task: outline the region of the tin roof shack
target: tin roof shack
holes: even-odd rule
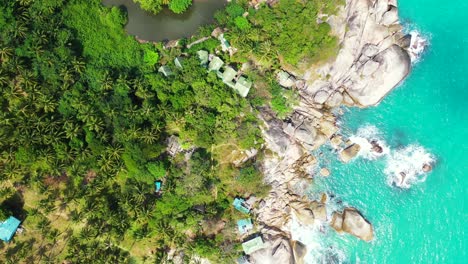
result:
[[[242,97],[246,97],[248,94],[252,86],[252,82],[246,79],[245,77],[241,76],[237,81],[234,88]]]
[[[160,67],[159,66],[158,72],[163,74],[166,77],[168,77],[173,75],[173,73],[169,66],[165,65]]]
[[[0,239],[6,242],[9,242],[12,238],[19,226],[21,222],[21,221],[12,216],[9,217],[9,218],[2,222],[0,222]]]
[[[199,50],[197,53],[198,57],[200,61],[200,65],[205,66],[208,64],[209,58],[209,53],[207,51],[203,50]]]
[[[208,70],[211,71],[215,71],[215,72],[219,71],[224,64],[224,63],[219,57],[215,56],[214,55],[210,62],[208,66]]]
[[[253,224],[251,219],[249,218],[247,219],[242,219],[237,221],[237,223],[238,229],[240,234],[243,235],[247,233],[251,230],[253,229]]]
[[[263,240],[261,236],[257,236],[259,237],[256,237],[243,243],[242,246],[245,253],[245,254],[249,255],[258,250],[265,248],[265,245]]]
[[[232,67],[228,66],[226,66],[224,72],[219,72],[218,75],[223,81],[224,83],[232,88],[236,86],[235,85],[233,81],[237,74],[237,70],[236,72]]]
[[[250,207],[246,204],[244,199],[242,198],[235,198],[233,204],[234,208],[243,213],[248,214],[250,213]]]
[[[182,69],[183,69],[183,63],[184,59],[181,57],[177,57],[174,59],[174,63],[177,68]]]

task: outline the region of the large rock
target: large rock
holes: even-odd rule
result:
[[[312,211],[315,219],[319,220],[320,221],[324,222],[328,219],[327,218],[326,206],[322,204],[319,203],[314,206],[313,205]]]
[[[305,144],[310,145],[314,145],[316,136],[317,135],[316,130],[315,128],[310,125],[306,125],[305,123],[296,128],[296,129],[294,134],[297,140],[298,140]]]
[[[332,218],[330,225],[333,229],[335,229],[338,233],[342,233],[343,231],[342,227],[343,223],[343,215],[340,213],[334,212]]]
[[[298,241],[292,241],[292,245],[294,256],[294,263],[297,264],[303,264],[304,262],[304,258],[307,252],[307,248],[305,245]]]
[[[362,106],[370,106],[378,104],[384,97],[408,75],[411,67],[411,60],[407,52],[397,45],[394,44],[371,59],[366,62],[352,77],[351,85],[346,88],[350,96]]]
[[[332,31],[340,40],[340,49],[334,62],[326,63],[319,68],[315,67],[305,71],[304,78],[309,85],[300,93],[303,97],[318,104],[326,104],[331,107],[341,102],[350,105],[365,107],[375,105],[407,76],[411,67],[411,60],[408,54],[406,43],[401,41],[404,35],[403,28],[399,25],[398,12],[395,1],[383,0],[346,0],[346,6],[334,15],[330,16],[327,22],[331,25]],[[335,92],[340,92],[343,96],[339,96]],[[317,74],[323,78],[316,78]],[[345,89],[345,94],[340,90]]]
[[[371,241],[373,238],[373,227],[356,209],[352,208],[346,208],[343,213],[343,220],[342,227],[343,231],[353,235],[365,241]]]
[[[305,225],[309,225],[313,224],[314,220],[314,214],[312,210],[308,208],[300,207],[298,208],[294,208],[295,214],[298,220]]]
[[[340,152],[340,157],[342,161],[346,163],[348,162],[356,156],[359,152],[361,148],[360,145],[356,144],[352,144]]]
[[[295,263],[293,250],[290,244],[290,240],[282,235],[271,235],[267,234],[274,231],[270,230],[263,230],[264,233],[267,233],[264,238],[265,242],[265,248],[254,252],[250,256],[250,262],[257,264],[291,264]]]

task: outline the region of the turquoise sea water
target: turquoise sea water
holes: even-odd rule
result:
[[[430,46],[405,82],[397,88],[377,107],[361,110],[349,109],[342,121],[342,126],[347,136],[355,134],[358,129],[370,125],[377,127],[382,137],[393,152],[411,144],[421,146],[438,160],[433,171],[428,174],[425,181],[413,184],[410,189],[402,189],[390,186],[387,181],[387,175],[383,172],[388,163],[387,157],[372,161],[360,157],[350,164],[344,165],[336,160],[336,154],[327,153],[327,146],[322,149],[325,153],[321,161],[331,168],[331,177],[318,179],[313,192],[326,191],[334,193],[344,204],[356,207],[373,223],[376,238],[370,243],[365,243],[348,235],[342,236],[336,235],[332,229],[327,232],[328,246],[341,250],[349,263],[468,263],[468,240],[466,236],[468,217],[466,202],[468,191],[468,45],[468,0],[454,0],[442,2],[437,0],[399,0],[400,18],[412,28],[416,28],[430,39]]]

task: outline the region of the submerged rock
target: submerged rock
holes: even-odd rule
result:
[[[347,163],[356,156],[359,152],[361,148],[360,145],[356,144],[352,144],[340,152],[340,157],[343,162]]]
[[[326,168],[322,168],[320,171],[320,175],[324,177],[328,177],[330,175],[330,171]]]
[[[432,166],[429,164],[424,164],[422,168],[422,169],[424,172],[428,172],[432,171]]]
[[[365,241],[371,241],[373,238],[373,228],[371,224],[360,214],[360,212],[353,208],[346,208],[343,213],[343,217],[342,226],[343,231],[355,236]]]
[[[378,143],[376,140],[372,140],[370,143],[372,146],[371,150],[375,152],[380,154],[383,153],[383,149]]]

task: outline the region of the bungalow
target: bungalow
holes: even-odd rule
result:
[[[162,185],[162,181],[158,180],[159,181],[155,181],[155,192],[159,193],[160,192],[161,192]]]
[[[235,198],[233,204],[234,207],[239,211],[246,214],[249,214],[250,210],[250,208],[249,206],[245,204],[245,200],[241,198]]]
[[[232,87],[236,86],[235,85],[233,82],[233,79],[236,77],[237,73],[233,68],[228,66],[228,67],[225,68],[224,72],[220,73],[220,78],[222,78],[223,82],[229,86]]]
[[[197,53],[198,56],[200,61],[200,65],[203,65],[204,66],[208,64],[209,53],[207,51],[203,50],[199,50]]]
[[[253,229],[253,226],[252,221],[249,217],[248,219],[242,219],[237,221],[238,229],[241,235],[242,235],[249,232],[249,231]]]
[[[177,68],[182,69],[183,69],[183,60],[185,60],[181,57],[176,57],[174,60],[174,64],[175,64]]]
[[[228,50],[231,46],[229,42],[224,38],[224,34],[220,34],[218,38],[221,43],[221,45],[223,52],[229,51]]]
[[[239,77],[235,83],[234,81],[238,73],[232,67],[228,66],[225,67],[224,71],[220,70],[224,64],[223,60],[216,56],[211,55],[211,60],[208,66],[208,71],[215,71],[220,79],[221,78],[224,83],[233,89],[239,94],[243,97],[246,97],[249,92],[252,85],[252,82],[248,80],[243,76]],[[207,52],[201,50],[197,52],[202,66],[205,61],[206,56]]]
[[[246,79],[245,77],[241,76],[237,81],[234,87],[234,88],[242,97],[246,97],[248,94],[252,85],[252,82]]]
[[[245,253],[245,254],[249,255],[258,250],[265,248],[265,246],[263,240],[261,236],[257,236],[259,237],[256,237],[243,243],[242,246]]]
[[[209,71],[215,71],[215,72],[219,71],[224,64],[224,63],[219,57],[215,56],[214,56],[208,66]]]
[[[250,264],[250,262],[248,260],[247,256],[241,256],[237,259],[237,263],[240,264]]]
[[[0,222],[0,239],[6,242],[9,242],[12,238],[19,226],[21,222],[21,221],[12,216],[11,215],[8,219],[3,222]]]
[[[165,77],[168,77],[173,75],[173,73],[171,69],[170,70],[169,66],[165,65],[163,66],[161,66],[158,70],[158,72],[162,73]]]

